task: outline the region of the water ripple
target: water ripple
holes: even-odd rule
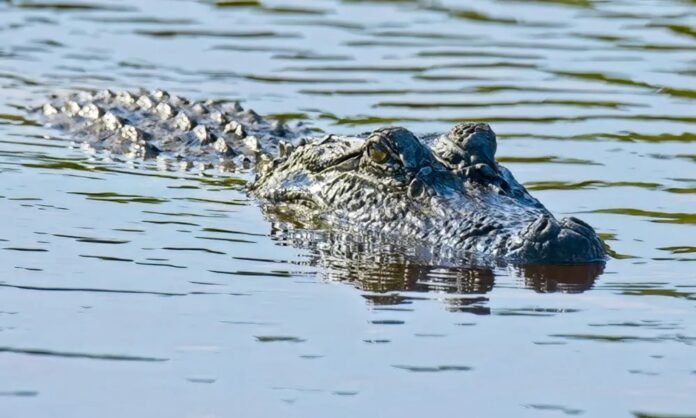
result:
[[[170,359],[165,358],[137,356],[114,354],[95,354],[57,351],[42,349],[35,349],[8,347],[0,347],[0,353],[7,353],[22,354],[36,356],[43,356],[67,358],[87,359],[94,360],[121,361],[150,362],[164,362]]]
[[[543,0],[529,1],[327,0],[320,3],[247,0],[164,0],[0,1],[0,135],[0,245],[2,355],[14,376],[0,391],[9,406],[39,402],[60,416],[64,405],[81,405],[83,415],[115,416],[120,398],[181,414],[181,400],[193,389],[204,407],[190,406],[187,415],[226,415],[226,403],[247,405],[252,416],[280,416],[288,406],[318,412],[339,398],[351,415],[369,415],[366,405],[398,415],[449,414],[461,403],[462,393],[478,393],[466,401],[467,412],[506,416],[539,414],[657,417],[694,414],[693,367],[689,367],[696,331],[689,318],[695,306],[693,224],[696,69],[693,0]],[[28,113],[56,93],[140,88],[165,90],[195,100],[234,100],[281,121],[309,121],[316,135],[358,133],[389,124],[404,126],[418,134],[438,134],[465,120],[490,123],[498,138],[497,158],[555,214],[578,215],[598,229],[612,256],[605,265],[476,268],[401,244],[378,249],[338,237],[330,231],[301,231],[295,236],[267,220],[244,190],[253,173],[228,174],[202,168],[123,159],[77,147],[71,136],[48,129]],[[168,347],[183,347],[161,375],[137,359],[164,361],[166,356],[131,356],[134,363],[90,364],[116,370],[95,374],[91,368],[74,367],[79,359],[116,360],[124,345],[145,353],[167,353]],[[87,403],[57,383],[114,390],[88,392],[95,402]],[[417,402],[396,396],[418,388],[437,395],[437,402]],[[46,373],[41,360],[28,355],[56,357],[60,365]],[[567,385],[554,385],[539,399],[539,390],[554,376],[563,376]],[[153,389],[153,382],[170,389],[167,397]]]

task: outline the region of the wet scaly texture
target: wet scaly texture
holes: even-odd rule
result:
[[[77,418],[228,417],[393,417],[466,415],[480,417],[690,417],[696,415],[694,236],[695,214],[696,74],[693,0],[476,0],[329,0],[323,1],[15,0],[0,3],[0,415],[15,418],[55,416]],[[24,107],[39,108],[50,95],[107,89],[136,91],[139,87],[163,89],[196,101],[237,101],[272,120],[308,120],[322,131],[347,136],[391,125],[405,126],[417,134],[446,132],[462,120],[491,123],[498,140],[497,160],[557,217],[577,216],[593,226],[612,251],[604,270],[594,265],[471,268],[436,259],[405,242],[362,242],[333,231],[288,228],[289,216],[270,223],[244,189],[251,175],[199,167],[179,171],[179,162],[158,166],[155,159],[115,161],[65,146],[72,136],[43,126]]]

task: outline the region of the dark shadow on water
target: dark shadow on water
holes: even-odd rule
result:
[[[604,263],[569,265],[541,265],[507,266],[484,260],[457,258],[444,258],[432,249],[416,248],[399,244],[362,241],[345,234],[333,232],[284,229],[274,225],[271,237],[281,245],[287,245],[310,250],[310,257],[303,263],[320,268],[322,276],[329,280],[349,283],[368,294],[363,296],[373,305],[406,305],[417,299],[411,292],[425,293],[430,292],[443,296],[450,310],[463,311],[480,314],[490,314],[490,309],[484,306],[489,301],[485,295],[493,290],[497,276],[508,275],[520,281],[524,287],[540,293],[581,293],[591,289],[604,270]]]
[[[533,289],[538,292],[549,293],[559,292],[568,293],[581,293],[592,288],[597,278],[604,272],[605,263],[593,263],[591,264],[569,265],[532,265],[515,267],[515,275],[523,279],[526,287]]]

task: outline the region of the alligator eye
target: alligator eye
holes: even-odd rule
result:
[[[377,144],[373,144],[375,145],[370,146],[368,150],[369,155],[373,161],[380,164],[386,162],[389,158],[389,153],[381,146]]]

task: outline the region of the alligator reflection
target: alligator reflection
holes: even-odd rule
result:
[[[591,263],[593,264],[571,265],[534,265],[522,266],[513,268],[515,275],[523,279],[526,286],[540,292],[549,292],[580,293],[592,288],[596,279],[604,272],[604,263]]]
[[[448,309],[481,314],[490,314],[490,309],[484,306],[488,301],[487,297],[472,295],[482,295],[491,291],[494,284],[494,274],[491,269],[470,267],[445,267],[425,264],[411,260],[406,255],[395,253],[386,253],[368,254],[352,253],[346,258],[319,252],[313,261],[322,267],[325,278],[349,282],[358,288],[367,292],[363,296],[373,305],[398,305],[407,304],[419,297],[407,294],[407,292],[435,292],[448,294],[445,299]]]
[[[280,224],[273,224],[272,237],[283,245],[289,245],[310,250],[309,264],[320,268],[322,273],[327,279],[348,282],[370,294],[364,296],[374,305],[392,305],[408,303],[417,298],[407,292],[434,292],[447,294],[448,309],[483,314],[491,313],[484,305],[489,299],[483,296],[493,289],[497,272],[506,272],[520,280],[523,286],[544,293],[562,292],[567,293],[580,293],[592,288],[596,279],[603,273],[604,263],[576,265],[554,265],[496,266],[481,260],[458,258],[446,258],[434,254],[432,250],[395,244],[360,240],[342,233],[323,231],[311,231],[284,227]]]

